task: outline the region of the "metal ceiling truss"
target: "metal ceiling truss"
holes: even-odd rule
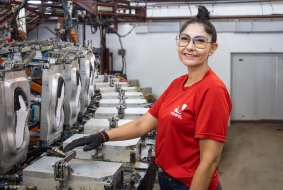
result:
[[[0,29],[7,27],[8,26],[4,26],[4,24],[10,21],[11,17],[13,14],[13,6],[9,4],[0,4]]]
[[[84,1],[78,0],[73,0],[73,2],[77,4],[79,6],[77,10],[85,10],[92,14],[93,15],[95,15],[99,17],[113,17],[114,21],[117,22],[144,22],[146,19],[146,7],[138,6],[131,6],[129,2],[129,1],[120,1],[112,3],[95,1],[89,0],[82,0]]]
[[[92,25],[109,25],[114,23],[129,22],[146,22],[146,7],[142,6],[131,6],[129,1],[124,0],[110,1],[103,2],[91,0],[72,0],[73,4],[73,9],[71,15],[73,19],[76,19],[76,24],[82,23]],[[37,26],[41,24],[45,21],[52,17],[64,17],[64,9],[59,1],[49,0],[42,0],[40,4],[29,4],[29,3],[25,5],[26,15],[27,33],[33,30]],[[0,17],[0,24],[5,21],[9,17],[11,17],[13,13],[8,14],[10,15],[3,14],[3,18]],[[20,5],[23,3],[16,0],[11,0],[9,8],[13,5]],[[9,12],[11,8],[6,11]]]

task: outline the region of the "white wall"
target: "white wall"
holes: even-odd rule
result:
[[[54,34],[53,34],[46,29],[45,26],[46,26],[52,30],[53,31],[56,26],[57,22],[56,21],[48,22],[50,21],[46,22],[45,22],[40,25],[36,28],[30,32],[28,34],[28,40],[33,40],[37,39],[41,40],[46,39],[55,38]]]

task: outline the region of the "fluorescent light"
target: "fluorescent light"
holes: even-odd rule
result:
[[[113,8],[108,6],[99,6],[96,8],[100,11],[107,12],[112,12],[113,10]]]
[[[50,1],[47,2],[48,4],[52,4],[52,2]]]
[[[50,12],[46,12],[43,14],[52,14]]]
[[[29,4],[41,4],[41,1],[28,1]]]

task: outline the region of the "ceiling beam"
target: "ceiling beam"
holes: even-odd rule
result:
[[[0,21],[0,25],[3,24],[6,20],[7,22],[7,19],[11,17],[13,14],[14,13],[11,13],[7,15],[1,20]]]

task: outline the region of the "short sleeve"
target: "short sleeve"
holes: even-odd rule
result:
[[[188,75],[184,75],[172,81],[171,83],[163,93],[148,111],[151,115],[157,119],[158,119],[158,114],[163,102],[164,102],[167,96],[170,96],[168,95],[173,93],[171,92],[175,92],[175,90],[183,86],[179,86],[187,76]]]
[[[215,86],[208,89],[199,102],[198,113],[197,111],[196,121],[195,138],[199,139],[201,138],[215,140],[221,142],[226,142],[226,136],[228,125],[228,121],[231,110],[231,103],[229,94],[225,88],[219,86]]]
[[[161,106],[167,94],[167,92],[168,88],[158,99],[149,110],[148,112],[154,117],[157,119],[158,119],[158,114]]]

